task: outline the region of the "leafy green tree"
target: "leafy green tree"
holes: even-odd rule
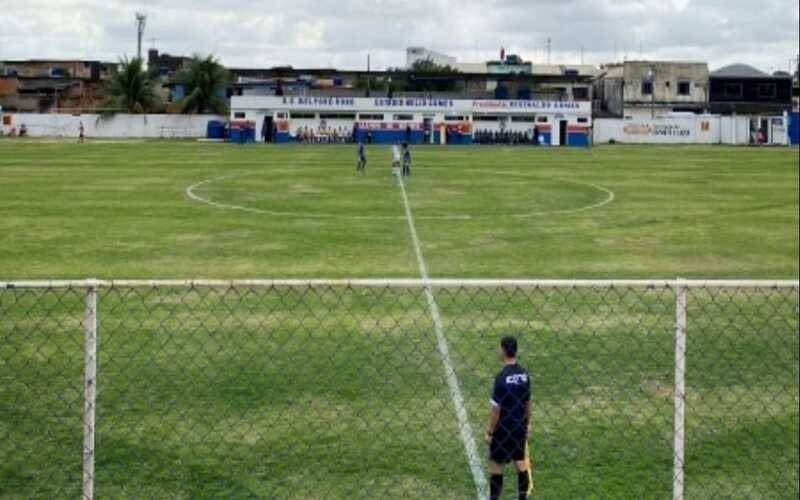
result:
[[[183,113],[204,113],[208,112],[220,114],[227,114],[228,110],[224,93],[230,81],[230,76],[227,70],[211,55],[204,57],[195,54],[188,69],[180,73],[176,78],[177,83],[186,86],[186,97],[180,101],[179,107]]]
[[[420,92],[435,91],[442,92],[455,91],[459,90],[461,84],[461,80],[458,76],[458,70],[448,65],[439,65],[429,59],[415,61],[407,72],[404,86],[406,90]]]
[[[112,76],[110,88],[110,98],[104,107],[108,113],[121,112],[141,114],[151,111],[158,106],[159,100],[155,93],[150,77],[144,69],[142,60],[138,58],[130,60],[123,58],[120,63],[118,72]]]
[[[458,70],[448,65],[441,65],[437,64],[430,59],[422,59],[414,62],[409,71],[418,74],[444,74],[451,75],[458,72]]]

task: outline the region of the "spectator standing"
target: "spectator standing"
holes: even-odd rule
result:
[[[403,146],[403,155],[402,176],[406,177],[410,177],[411,169],[411,165],[412,161],[410,147],[408,143],[404,141]]]

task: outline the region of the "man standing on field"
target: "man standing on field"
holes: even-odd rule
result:
[[[358,152],[357,173],[365,173],[366,164],[367,164],[364,142],[360,140],[358,147]]]
[[[501,339],[499,353],[505,367],[496,378],[491,399],[491,413],[486,438],[490,451],[490,488],[491,500],[499,499],[502,491],[503,479],[503,470],[506,464],[513,460],[517,471],[519,500],[527,500],[533,488],[527,445],[530,422],[530,404],[531,394],[530,379],[526,370],[517,363],[517,340],[513,337],[508,336]]]
[[[411,170],[411,154],[410,147],[408,142],[403,142],[403,159],[402,172],[402,176],[406,177],[410,176]]]
[[[401,166],[401,155],[399,146],[397,142],[395,142],[392,147],[392,173],[395,175],[399,175]]]

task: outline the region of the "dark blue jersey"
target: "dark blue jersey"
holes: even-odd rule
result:
[[[360,159],[366,158],[365,157],[365,148],[363,143],[359,143],[358,150],[358,155]]]
[[[491,400],[492,405],[500,409],[500,418],[496,432],[502,434],[517,434],[526,432],[528,423],[525,418],[525,407],[531,398],[531,382],[528,373],[518,364],[506,365],[496,379]]]

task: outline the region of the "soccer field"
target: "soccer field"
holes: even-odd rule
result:
[[[419,272],[396,178],[390,175],[390,150],[386,147],[369,147],[367,175],[355,175],[355,147],[242,147],[184,142],[88,143],[0,142],[0,278],[54,278],[417,277]],[[406,187],[421,246],[431,277],[687,277],[797,278],[798,274],[798,150],[701,147],[598,147],[591,150],[562,149],[439,147],[415,149],[413,174]]]
[[[515,333],[534,381],[533,447],[539,498],[670,498],[673,485],[674,290],[663,288],[435,288],[436,314],[419,287],[119,287],[99,290],[96,490],[99,498],[476,498],[475,466],[486,472],[484,432],[491,381],[500,368],[495,349],[501,335]],[[354,147],[252,147],[174,142],[68,144],[0,141],[0,280],[40,278],[220,278],[421,277],[420,258],[431,277],[498,278],[734,278],[798,279],[798,158],[796,149],[609,147],[580,150],[512,148],[417,148],[411,178],[405,181],[408,214],[398,180],[390,174],[390,149],[370,147],[367,174],[356,175]],[[798,290],[700,289],[689,293],[686,497],[796,498],[798,491]],[[0,290],[0,497],[77,497],[81,486],[84,289]],[[447,365],[451,364],[470,431],[460,424]],[[477,463],[466,452],[468,439],[476,440]],[[513,497],[514,476],[506,475],[506,498]],[[409,214],[413,217],[419,252],[410,231]],[[441,355],[441,339],[449,346],[449,359]]]

